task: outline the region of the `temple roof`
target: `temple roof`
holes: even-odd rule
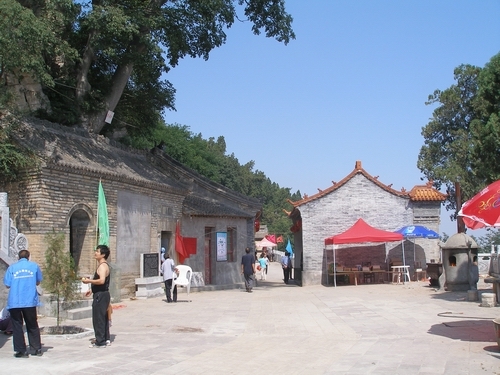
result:
[[[399,191],[392,188],[392,184],[387,185],[379,181],[377,176],[373,176],[368,173],[362,168],[361,161],[356,161],[354,170],[348,175],[338,182],[332,181],[332,186],[331,186],[324,190],[318,189],[318,193],[311,196],[304,194],[304,199],[295,202],[289,201],[294,207],[313,201],[327,195],[340,188],[359,173],[384,190],[399,197],[408,198],[412,201],[443,201],[446,199],[447,195],[440,192],[436,189],[432,187],[433,183],[434,182],[430,181],[424,185],[416,185],[408,192],[404,187]]]
[[[228,205],[219,200],[211,199],[192,195],[188,195],[184,201],[183,208],[183,214],[192,216],[229,217],[251,218],[253,215],[240,209]]]
[[[91,134],[82,129],[66,127],[39,119],[29,118],[19,124],[15,136],[18,142],[38,155],[44,166],[53,169],[57,169],[79,174],[89,174],[110,179],[121,180],[128,184],[151,187],[156,190],[169,192],[184,197],[183,214],[198,216],[235,217],[252,218],[261,209],[262,205],[258,199],[245,196],[210,180],[180,163],[156,147],[151,150],[136,150],[99,135]]]

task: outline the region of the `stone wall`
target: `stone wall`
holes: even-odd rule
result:
[[[253,220],[241,218],[188,217],[184,217],[182,223],[182,235],[185,237],[193,237],[197,238],[197,252],[186,260],[185,264],[191,266],[194,272],[202,272],[206,279],[205,271],[208,260],[205,256],[205,238],[204,233],[199,229],[208,227],[213,228],[213,235],[217,232],[226,232],[228,227],[236,228],[236,250],[234,254],[233,261],[216,261],[216,254],[215,241],[212,241],[212,247],[210,251],[211,284],[216,285],[229,285],[243,282],[240,270],[241,257],[245,254],[245,247],[254,247],[253,240]],[[252,235],[247,235],[250,229]]]
[[[1,276],[0,285],[0,309],[5,307],[6,305],[9,289],[4,286],[3,282],[3,278],[8,267],[8,264],[6,263],[1,259],[0,260],[0,278]]]
[[[88,239],[85,244],[79,266],[79,274],[93,274],[95,267],[93,252],[96,245],[96,225],[97,199],[99,176],[92,173],[83,173],[79,174],[66,170],[42,168],[40,173],[33,173],[21,182],[6,187],[9,192],[9,202],[11,215],[19,231],[25,234],[29,241],[32,259],[43,267],[46,244],[44,238],[47,233],[53,230],[65,233],[68,252],[70,247],[70,216],[79,208],[89,214],[90,224],[86,235]],[[129,239],[134,237],[133,255],[128,256],[118,262],[121,275],[121,295],[129,295],[135,292],[135,279],[139,274],[139,253],[157,252],[159,248],[158,232],[162,230],[175,230],[175,222],[181,215],[183,196],[171,192],[167,189],[154,189],[127,179],[102,179],[102,182],[106,197],[109,218],[111,261],[117,261],[117,253],[129,250],[129,243],[122,243],[120,248],[120,242],[117,238],[117,228],[119,224],[123,225]],[[118,198],[119,194],[131,197],[143,197],[142,203],[118,216]],[[133,215],[134,210],[143,209],[144,199],[148,202],[148,222],[140,223],[139,218]]]

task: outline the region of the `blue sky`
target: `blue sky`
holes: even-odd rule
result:
[[[293,27],[297,37],[286,46],[273,39],[252,35],[250,24],[238,22],[227,31],[227,43],[212,52],[208,61],[201,59],[186,59],[168,73],[167,78],[176,88],[176,112],[168,111],[165,116],[166,123],[188,125],[193,133],[202,133],[204,138],[224,136],[229,154],[234,153],[241,164],[254,160],[255,167],[281,186],[310,195],[331,186],[331,181],[339,181],[353,170],[356,160],[360,160],[364,169],[385,184],[393,184],[394,189],[409,188],[422,183],[422,175],[416,166],[419,151],[424,142],[420,131],[428,122],[435,107],[424,105],[428,97],[435,89],[445,89],[454,84],[453,69],[461,64],[484,66],[492,56],[500,52],[500,0],[467,1],[459,0],[380,0],[376,1],[360,0],[288,0],[285,6],[294,19]],[[440,232],[455,233],[456,227],[443,207]]]

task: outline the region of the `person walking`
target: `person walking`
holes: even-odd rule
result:
[[[246,254],[242,256],[241,265],[241,272],[244,276],[246,291],[250,293],[252,292],[253,282],[252,278],[255,273],[255,259],[254,255],[250,253],[251,251],[248,246],[245,250]]]
[[[289,280],[290,272],[289,264],[290,264],[289,254],[290,255],[288,251],[285,251],[285,257],[284,255],[281,259],[281,263],[283,271],[284,279],[285,284],[288,284]]]
[[[90,296],[91,292],[93,294],[92,315],[93,324],[95,336],[95,342],[89,345],[90,348],[106,348],[106,342],[109,330],[108,308],[110,304],[110,295],[109,291],[110,277],[110,269],[107,260],[110,254],[109,246],[104,245],[98,245],[93,256],[98,262],[98,266],[92,279],[86,278],[82,278],[82,282],[86,284],[91,284],[91,290],[87,291],[86,295]]]
[[[174,262],[170,257],[169,253],[166,253],[166,259],[162,264],[161,269],[165,286],[165,290],[167,301],[167,303],[177,302],[177,285],[174,285],[172,297],[171,292],[173,280],[174,272],[178,273]]]
[[[267,269],[268,263],[268,259],[266,254],[264,253],[262,253],[259,259],[259,264],[261,268],[261,275],[260,280],[266,280]]]
[[[34,351],[33,355],[38,356],[42,356],[40,332],[37,320],[37,312],[36,307],[39,303],[37,288],[43,278],[41,270],[37,263],[29,261],[30,253],[28,250],[21,250],[18,255],[19,261],[9,266],[4,275],[4,284],[9,290],[7,305],[11,318],[13,334],[13,345],[16,358],[28,358],[29,354],[27,351],[23,327],[23,320],[26,326],[29,344]]]

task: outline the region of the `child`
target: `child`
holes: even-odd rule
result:
[[[266,280],[266,271],[268,264],[268,260],[265,254],[263,253],[262,253],[259,259],[259,262],[261,270],[261,280]]]

